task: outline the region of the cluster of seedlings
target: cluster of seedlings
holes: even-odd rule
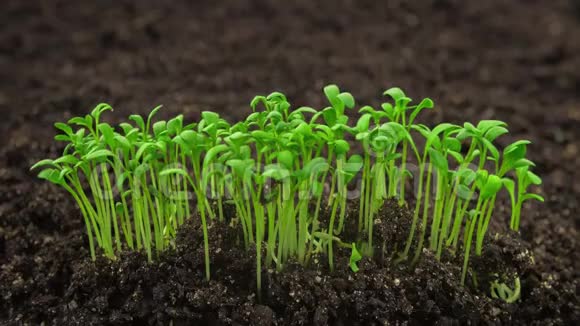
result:
[[[243,121],[232,125],[213,112],[202,112],[200,122],[187,124],[181,115],[167,121],[151,121],[159,108],[155,108],[146,119],[138,115],[129,116],[132,123],[121,123],[117,129],[101,121],[101,113],[113,108],[101,103],[89,115],[54,125],[62,132],[55,138],[68,144],[59,159],[39,161],[33,168],[44,168],[38,176],[66,189],[77,202],[85,222],[92,259],[97,258],[96,246],[111,260],[124,248],[146,252],[150,261],[158,254],[172,245],[177,229],[190,216],[199,216],[203,230],[206,278],[210,278],[210,253],[208,239],[208,224],[227,221],[241,232],[240,241],[247,249],[255,248],[257,286],[260,291],[262,266],[282,270],[290,258],[307,266],[316,254],[325,254],[330,269],[334,268],[333,250],[341,246],[352,250],[351,269],[358,270],[356,263],[363,256],[370,257],[390,244],[373,243],[373,231],[379,210],[389,198],[396,198],[401,206],[411,202],[414,207],[411,229],[404,247],[394,249],[398,262],[417,262],[424,248],[431,250],[439,260],[445,250],[451,255],[463,255],[462,284],[466,279],[471,254],[482,255],[484,242],[500,190],[505,189],[511,200],[511,228],[518,231],[522,204],[529,199],[544,200],[538,195],[528,192],[529,186],[541,184],[541,179],[530,170],[535,165],[525,157],[528,141],[517,141],[500,151],[494,144],[495,140],[508,132],[505,122],[490,120],[482,121],[476,126],[468,122],[462,126],[446,123],[431,128],[414,122],[420,112],[434,106],[429,98],[415,105],[398,87],[383,92],[389,99],[378,110],[370,106],[360,107],[358,120],[351,124],[345,111],[355,109],[354,97],[333,84],[323,88],[330,105],[322,110],[305,107],[293,109],[282,92],[255,97],[251,104],[253,112]],[[348,193],[353,183],[358,184],[358,217],[348,213]],[[352,219],[348,225],[357,225],[357,242],[346,243],[341,240],[348,219]],[[495,284],[495,293],[512,299],[515,293],[504,285]],[[224,204],[235,207],[236,216],[225,216]],[[356,148],[363,148],[363,152],[354,153]]]

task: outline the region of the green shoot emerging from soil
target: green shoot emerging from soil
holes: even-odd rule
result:
[[[153,122],[157,107],[145,118],[138,115],[129,116],[131,123],[122,123],[116,128],[101,121],[102,113],[113,108],[101,103],[89,115],[54,124],[61,133],[54,138],[67,144],[60,158],[39,161],[33,168],[43,168],[38,176],[64,188],[77,203],[85,222],[92,260],[100,252],[113,260],[122,249],[144,251],[150,260],[172,245],[177,231],[185,220],[193,216],[200,219],[204,240],[205,278],[210,279],[209,231],[212,223],[228,223],[239,231],[241,244],[247,249],[256,250],[256,282],[260,293],[262,268],[282,269],[292,259],[306,266],[317,255],[325,255],[331,270],[336,266],[335,250],[351,250],[350,267],[356,273],[359,268],[357,264],[363,257],[372,257],[390,248],[397,262],[417,263],[426,247],[440,260],[444,253],[463,256],[461,283],[465,282],[471,254],[482,255],[486,236],[500,193],[505,190],[511,201],[511,229],[518,231],[523,202],[531,199],[544,200],[539,195],[528,192],[530,185],[540,185],[541,179],[531,171],[534,164],[525,158],[528,141],[517,141],[500,151],[493,142],[508,131],[504,122],[489,120],[461,125],[445,123],[431,128],[415,122],[420,113],[434,107],[434,102],[427,98],[414,105],[399,87],[384,91],[387,101],[378,109],[365,105],[358,109],[359,116],[352,124],[348,120],[356,113],[354,96],[330,84],[323,91],[330,105],[320,110],[304,106],[294,109],[282,93],[254,97],[251,103],[252,113],[243,121],[231,125],[214,112],[203,112],[198,122],[186,123],[181,115],[170,120]],[[375,243],[373,228],[386,201],[394,198],[403,206],[409,201],[414,208],[408,240],[398,248],[395,244]],[[494,296],[512,300],[520,292],[501,284],[492,284]],[[356,242],[343,238],[346,228],[352,225],[356,236]],[[352,187],[358,187],[358,199],[348,200]],[[235,209],[235,216],[226,215],[226,204]]]

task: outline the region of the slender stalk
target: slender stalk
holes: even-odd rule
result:
[[[423,193],[424,173],[424,163],[420,162],[420,168],[418,189],[417,194],[415,207],[413,215],[413,219],[410,232],[409,233],[402,256],[402,259],[407,259],[413,240],[416,231],[418,219],[422,202]]]
[[[469,225],[464,244],[465,248],[464,255],[464,260],[462,270],[461,282],[462,286],[465,284],[465,279],[467,274],[467,270],[469,261],[473,235],[474,230],[479,216],[483,201],[480,196],[477,204],[476,211],[469,223]]]
[[[421,235],[419,238],[419,242],[417,247],[415,253],[412,263],[414,266],[418,261],[423,249],[423,242],[424,242],[427,225],[428,213],[429,213],[431,185],[431,178],[433,170],[433,166],[432,163],[429,163],[428,166],[427,178],[425,190],[425,197],[423,209],[423,214],[421,228]]]

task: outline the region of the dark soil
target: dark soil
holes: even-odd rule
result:
[[[394,321],[415,324],[449,323],[518,324],[576,324],[580,319],[580,177],[580,15],[574,1],[452,1],[300,1],[285,3],[270,1],[173,1],[105,1],[93,2],[4,0],[0,6],[0,185],[0,324],[88,325],[93,324],[270,324],[365,325]],[[99,101],[108,101],[117,110],[108,117],[115,122],[135,112],[145,113],[162,102],[164,117],[181,113],[193,121],[202,110],[214,109],[233,122],[249,112],[248,103],[255,94],[281,90],[297,105],[322,106],[321,86],[333,82],[352,92],[360,103],[377,104],[381,90],[397,85],[414,98],[430,96],[439,107],[424,118],[426,123],[474,121],[493,118],[508,121],[512,134],[501,142],[502,146],[517,137],[533,140],[529,153],[545,183],[540,190],[548,202],[527,206],[523,214],[521,234],[494,238],[483,260],[474,260],[473,266],[517,269],[522,278],[522,299],[511,306],[489,298],[480,288],[458,286],[458,263],[437,261],[427,254],[415,271],[391,264],[389,260],[362,260],[360,273],[349,272],[347,252],[339,252],[340,263],[334,273],[327,272],[321,256],[319,269],[291,266],[282,274],[266,271],[263,303],[254,296],[254,251],[243,252],[230,244],[232,237],[227,227],[214,225],[212,282],[203,282],[201,235],[192,221],[179,234],[175,248],[150,265],[141,254],[126,254],[114,262],[99,260],[91,263],[81,215],[66,193],[35,178],[28,167],[38,159],[57,155],[61,148],[54,144],[52,124],[89,111]],[[506,230],[508,207],[500,207],[490,235]],[[394,227],[406,228],[405,223],[384,229],[384,237],[392,239]]]

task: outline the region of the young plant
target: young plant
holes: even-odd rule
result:
[[[407,105],[413,100],[410,98],[406,97],[405,93],[399,88],[395,87],[387,90],[382,95],[389,96],[393,99],[395,105],[394,106],[389,103],[383,103],[382,107],[390,121],[401,124],[405,129],[407,133],[410,133],[413,123],[420,112],[425,109],[430,109],[434,107],[434,104],[432,100],[428,98],[423,99],[418,105],[412,106]],[[401,161],[399,171],[400,176],[399,193],[399,204],[402,205],[405,203],[405,194],[406,178],[407,172],[406,167],[408,156],[409,146],[416,147],[412,138],[409,134],[402,141],[402,146]],[[393,185],[389,193],[392,198],[392,192],[396,189]],[[410,115],[407,115],[407,111],[412,111]],[[394,169],[392,165],[390,169]]]
[[[368,106],[361,106],[356,123],[350,124],[346,110],[355,108],[354,96],[330,84],[323,89],[330,106],[320,110],[308,107],[293,109],[285,95],[279,92],[254,97],[250,105],[253,112],[242,121],[231,125],[214,112],[204,111],[199,122],[186,124],[182,115],[170,119],[152,122],[160,107],[153,109],[146,119],[138,115],[130,115],[131,123],[120,123],[118,129],[101,121],[101,114],[113,108],[105,104],[98,105],[89,115],[54,125],[62,132],[54,138],[67,143],[61,158],[39,161],[33,168],[44,168],[38,176],[60,186],[70,193],[80,209],[88,235],[91,257],[95,260],[100,247],[105,256],[114,259],[122,249],[145,251],[150,262],[171,246],[180,226],[195,212],[200,219],[204,245],[205,278],[211,277],[209,239],[212,223],[227,223],[238,231],[244,249],[256,249],[256,280],[258,296],[261,292],[263,267],[282,270],[291,259],[307,266],[316,254],[326,254],[330,270],[334,270],[338,248],[351,251],[349,265],[354,272],[358,271],[357,263],[363,256],[374,257],[375,249],[392,248],[392,254],[399,254],[397,262],[417,263],[424,249],[430,249],[439,260],[447,249],[452,256],[463,250],[462,284],[466,277],[473,244],[477,255],[482,255],[489,224],[494,215],[498,195],[504,187],[510,196],[512,209],[510,227],[518,231],[523,203],[529,199],[544,200],[541,196],[527,192],[530,185],[540,185],[541,179],[531,171],[533,163],[525,158],[527,141],[515,142],[500,152],[493,142],[508,132],[506,124],[495,120],[484,120],[475,125],[466,122],[463,126],[444,123],[432,128],[414,123],[421,112],[434,106],[428,97],[415,106],[399,87],[384,92],[394,103],[382,103],[380,111]],[[411,173],[408,161],[412,156],[420,172],[414,176],[417,188],[411,228],[403,249],[399,251],[398,244],[374,243],[374,226],[387,199],[398,198],[399,205],[404,205],[408,196],[407,181]],[[360,178],[359,216],[347,215],[349,185]],[[512,301],[518,294],[504,284],[493,283],[491,294]],[[353,239],[342,239],[346,225],[357,225]],[[228,216],[224,207],[227,203],[235,206],[235,214]],[[362,154],[354,151],[359,147],[366,149]],[[413,243],[416,249],[411,260]],[[195,200],[190,202],[190,190]]]
[[[515,182],[510,179],[504,179],[504,184],[510,196],[512,208],[511,211],[510,228],[515,231],[519,230],[521,211],[524,202],[532,199],[543,202],[544,198],[537,194],[526,192],[530,185],[541,185],[542,179],[529,169],[534,166],[534,163],[525,158],[526,150],[526,146],[530,143],[527,141],[516,141],[504,149],[503,154],[503,161],[500,170],[500,175],[505,175],[509,172],[515,170],[516,178]],[[518,186],[516,191],[516,181]]]

